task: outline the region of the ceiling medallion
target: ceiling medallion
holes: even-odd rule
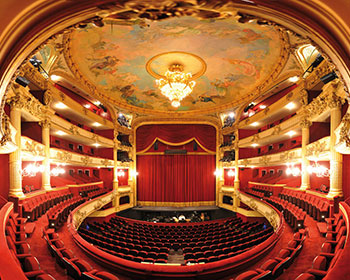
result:
[[[161,93],[171,101],[171,105],[176,108],[180,106],[180,102],[187,96],[191,94],[196,83],[194,80],[202,75],[206,70],[206,64],[203,59],[193,54],[175,51],[160,54],[150,59],[146,65],[146,69],[153,77],[158,78],[155,82],[157,87],[161,90]]]

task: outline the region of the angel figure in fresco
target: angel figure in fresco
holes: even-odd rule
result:
[[[91,71],[96,70],[106,70],[106,68],[115,66],[120,60],[114,56],[107,56],[101,59],[88,59],[90,60],[94,60],[95,62],[94,64],[89,67],[89,68]]]
[[[263,37],[261,35],[250,29],[244,29],[243,32],[245,32],[245,37],[240,37],[239,39],[241,44],[248,44],[259,39],[262,39]]]
[[[253,76],[255,75],[257,79],[260,77],[260,73],[259,72],[254,65],[246,61],[235,59],[231,59],[227,58],[223,60],[225,60],[229,62],[231,64],[236,66],[237,67],[236,71],[246,76]]]

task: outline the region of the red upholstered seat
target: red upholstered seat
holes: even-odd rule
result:
[[[315,276],[309,273],[303,273],[299,275],[295,280],[314,280],[316,279]]]
[[[49,274],[40,274],[42,275],[38,275],[35,279],[36,280],[55,280],[55,278]]]
[[[239,275],[234,279],[236,280],[250,280],[259,275],[259,273],[255,271],[251,270],[249,271],[247,271]]]

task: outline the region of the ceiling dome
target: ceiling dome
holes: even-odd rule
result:
[[[83,80],[83,84],[87,85],[102,97],[118,107],[131,109],[136,112],[150,113],[154,112],[167,113],[182,112],[186,113],[214,111],[235,107],[249,100],[275,79],[286,64],[287,59],[285,34],[275,26],[267,25],[259,25],[256,21],[245,23],[240,23],[234,18],[203,20],[192,17],[168,18],[162,21],[146,21],[138,19],[132,22],[123,22],[112,20],[106,20],[104,26],[99,29],[90,24],[84,29],[73,30],[66,38],[65,58],[73,73],[79,73]],[[196,80],[196,85],[192,93],[181,101],[181,106],[177,108],[172,107],[169,101],[155,85],[155,79],[146,68],[147,63],[153,58],[164,53],[172,53],[172,57],[162,56],[152,62],[152,71],[157,71],[160,75],[167,70],[171,62],[179,62],[184,65],[184,70],[191,69],[195,72],[207,67]],[[190,56],[198,57],[203,65],[191,65],[197,63],[194,58],[192,62]],[[62,70],[54,66],[51,70]],[[296,63],[292,68],[297,69]],[[188,58],[185,54],[191,54]]]

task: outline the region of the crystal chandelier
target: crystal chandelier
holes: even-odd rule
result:
[[[171,101],[171,105],[176,108],[180,106],[180,101],[192,92],[196,82],[192,80],[192,73],[183,73],[183,66],[180,64],[173,64],[165,74],[165,78],[161,78],[156,80],[156,84],[161,91],[161,93],[165,96]]]
[[[309,174],[314,174],[318,177],[329,177],[330,175],[330,170],[326,167],[322,165],[318,164],[318,163],[316,160],[314,165],[309,165],[307,169]]]
[[[65,170],[60,166],[55,166],[57,167],[52,168],[50,172],[51,176],[58,176],[65,173]]]
[[[286,175],[299,176],[301,175],[301,172],[299,168],[294,166],[294,164],[292,164],[288,163],[287,166],[288,166],[286,170]]]
[[[21,172],[22,176],[27,177],[35,177],[38,172],[41,172],[41,174],[44,170],[44,166],[39,164],[36,162],[28,164],[23,170],[22,168]]]

